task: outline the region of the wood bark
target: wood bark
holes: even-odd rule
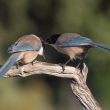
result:
[[[5,77],[19,77],[17,76],[25,77],[30,75],[39,74],[43,74],[52,75],[58,77],[65,78],[69,78],[71,81],[70,85],[72,90],[72,91],[78,99],[80,102],[82,106],[83,110],[101,110],[101,108],[98,103],[93,96],[86,83],[87,76],[88,72],[88,69],[86,65],[84,63],[84,67],[81,73],[80,70],[76,68],[68,66],[65,67],[65,70],[63,74],[62,71],[62,67],[56,64],[52,64],[44,62],[40,62],[36,61],[33,65],[31,64],[24,65],[19,67],[18,69],[14,66],[10,69]]]

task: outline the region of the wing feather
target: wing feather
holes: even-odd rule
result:
[[[78,46],[81,46],[88,45],[92,46],[92,40],[88,39],[90,38],[82,37],[75,37],[77,38],[73,38],[69,40],[68,40],[63,43],[57,46],[64,47]]]

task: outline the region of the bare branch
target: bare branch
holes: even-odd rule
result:
[[[52,64],[44,62],[40,62],[36,61],[33,65],[31,63],[26,65],[20,66],[17,70],[16,66],[14,66],[10,69],[5,77],[12,77],[19,76],[24,77],[35,74],[44,74],[51,75],[59,77],[68,78],[73,78],[77,80],[78,77],[77,76],[80,72],[81,71],[77,69],[69,66],[66,66],[65,71],[66,72],[62,73],[62,67],[56,64]]]
[[[94,98],[87,85],[86,86],[86,81],[88,69],[84,63],[84,67],[82,73],[83,78],[81,79],[79,79],[79,83],[77,82],[74,83],[73,79],[70,85],[72,89],[72,91],[76,96],[79,100],[82,105],[83,105],[83,109],[86,110],[101,110],[101,108],[98,103]]]
[[[70,78],[71,82],[71,85],[70,83],[72,90],[72,91],[76,96],[80,102],[84,110],[101,110],[101,108],[98,103],[94,98],[92,94],[86,84],[87,75],[88,73],[88,69],[84,63],[84,69],[83,67],[82,74],[79,69],[73,68],[75,67],[66,66],[64,73],[62,73],[62,67],[56,64],[52,64],[44,62],[40,62],[36,61],[32,66],[32,64],[28,64],[20,67],[18,69],[14,66],[11,68],[5,77],[13,77],[18,76],[25,77],[30,75],[39,74],[43,74],[52,75],[58,77],[66,78]]]

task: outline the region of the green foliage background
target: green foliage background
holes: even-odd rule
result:
[[[6,51],[7,47],[22,35],[32,33],[45,38],[50,35],[54,33],[76,32],[82,34],[80,35],[86,36],[96,41],[110,46],[110,0],[7,0],[0,0],[0,61],[2,65],[9,56]],[[70,89],[68,85],[69,82],[65,79],[61,79],[48,76],[33,76],[26,78],[9,78],[0,80],[0,110],[40,110],[80,110],[79,102],[75,98],[72,94]],[[110,53],[103,51],[95,49],[91,49],[89,52],[88,61],[87,63],[89,67],[88,85],[94,95],[102,106],[104,110],[109,110],[110,108],[110,68]]]

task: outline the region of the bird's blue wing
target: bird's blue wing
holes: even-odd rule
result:
[[[63,47],[61,48],[65,47],[78,46],[88,45],[92,45],[92,40],[88,39],[90,38],[82,37],[75,37],[77,38],[73,38],[69,40],[68,40],[63,43],[57,46]]]
[[[40,47],[36,47],[28,44],[21,44],[19,45],[13,45],[8,48],[8,52],[10,53],[22,51],[37,51],[41,48]]]

